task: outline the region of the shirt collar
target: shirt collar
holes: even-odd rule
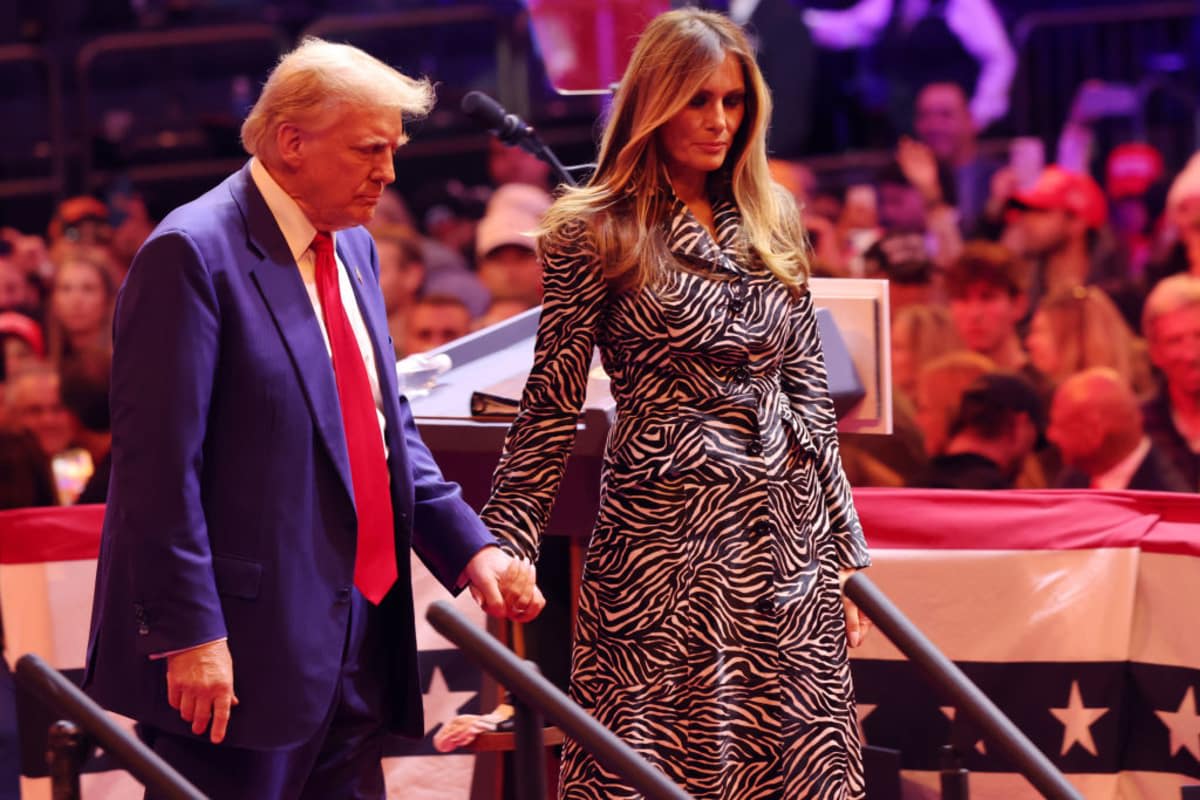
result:
[[[667,230],[667,245],[671,252],[688,260],[704,262],[716,268],[739,274],[743,273],[740,231],[740,215],[735,204],[729,198],[721,198],[713,202],[715,238],[677,196],[673,196],[673,203]]]
[[[293,258],[298,262],[309,249],[317,231],[296,202],[278,183],[261,162],[256,158],[252,158],[250,165],[251,177],[261,194],[285,238]],[[334,240],[336,248],[336,233]]]
[[[1139,443],[1126,457],[1106,471],[1093,477],[1091,483],[1094,488],[1114,490],[1123,490],[1127,488],[1132,478],[1150,450],[1151,444],[1149,437],[1144,436]]]

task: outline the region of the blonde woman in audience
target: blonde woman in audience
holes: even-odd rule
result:
[[[1104,292],[1094,287],[1081,286],[1056,292],[1042,300],[1033,316],[1025,344],[1033,366],[1052,386],[1056,386],[1072,375],[1093,367],[1107,367],[1113,369],[1141,399],[1145,399],[1154,390],[1145,346],[1129,327],[1113,302]]]
[[[919,371],[916,383],[916,418],[923,435],[926,453],[931,457],[939,455],[947,442],[950,425],[957,413],[963,393],[977,378],[996,370],[995,364],[985,356],[970,350],[962,349],[941,356],[924,365]]]
[[[111,348],[112,315],[117,287],[110,267],[93,255],[68,251],[55,271],[49,299],[46,326],[48,334],[48,356],[57,365],[79,351],[95,347]]]

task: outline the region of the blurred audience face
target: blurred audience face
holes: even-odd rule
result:
[[[955,328],[966,347],[976,352],[993,353],[1002,346],[1007,338],[1014,335],[1016,325],[1024,311],[1024,304],[1003,288],[989,283],[978,281],[967,285],[962,293],[950,298],[950,309]]]
[[[73,433],[70,416],[61,401],[57,374],[47,371],[36,371],[17,375],[8,381],[6,400],[8,405],[10,422],[28,430],[34,435],[44,453],[50,458],[64,450],[71,444]]]
[[[1077,374],[1065,380],[1056,391],[1052,402],[1047,437],[1058,449],[1065,464],[1092,476],[1112,466],[1134,449],[1144,434],[1141,412],[1133,392],[1114,371],[1103,368],[1093,368]]]
[[[926,454],[932,457],[942,453],[949,438],[949,428],[958,412],[963,394],[974,381],[993,370],[994,366],[990,359],[970,351],[956,351],[944,355],[921,367],[918,373],[915,400],[916,410],[915,419],[921,431]]]
[[[408,354],[425,352],[465,336],[471,329],[471,317],[466,307],[458,300],[433,298],[420,301],[411,311],[407,319],[407,328],[405,343]]]
[[[479,279],[490,292],[494,300],[514,300],[529,308],[539,304],[542,296],[542,272],[540,263],[534,251],[521,245],[504,245],[493,249],[481,257],[477,267]]]
[[[1020,212],[1018,225],[1021,233],[1021,243],[1026,254],[1041,257],[1050,255],[1066,247],[1075,235],[1083,236],[1086,229],[1082,222],[1065,210],[1057,209],[1050,210],[1028,209]]]
[[[476,330],[485,328],[511,318],[529,309],[529,305],[513,300],[499,300],[491,303],[484,315],[477,320],[474,326]]]
[[[1056,344],[1052,327],[1045,315],[1039,312],[1033,315],[1025,342],[1026,349],[1032,365],[1041,375],[1050,376],[1056,374],[1060,365],[1059,353]]]
[[[110,300],[106,283],[98,266],[82,261],[71,261],[63,263],[56,273],[51,298],[51,310],[69,336],[76,337],[102,333],[107,322]]]
[[[879,223],[886,231],[923,231],[926,227],[926,204],[920,190],[912,186],[894,183],[884,183],[879,188]]]
[[[498,186],[509,183],[524,183],[546,188],[549,182],[550,165],[518,147],[510,147],[494,137],[489,137],[489,145],[487,167],[493,186]]]
[[[736,55],[730,53],[705,81],[686,106],[663,124],[657,131],[658,143],[669,173],[674,181],[715,171],[723,165],[744,116],[746,91],[742,65]]]
[[[1200,395],[1200,305],[1190,304],[1162,314],[1157,317],[1147,335],[1151,360],[1162,372],[1171,389],[1190,395]]]
[[[938,160],[958,167],[972,156],[975,139],[975,127],[969,110],[967,97],[959,86],[951,83],[933,83],[924,87],[917,96],[915,107],[914,127],[918,138],[931,148]]]
[[[385,307],[389,316],[410,306],[415,302],[424,278],[425,270],[424,264],[417,258],[413,258],[420,253],[391,239],[377,238],[376,245],[380,270],[379,277],[380,287],[385,303]]]

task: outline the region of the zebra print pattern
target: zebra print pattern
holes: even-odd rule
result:
[[[728,201],[714,207],[716,239],[678,202],[664,235],[679,265],[650,291],[610,294],[583,223],[571,232],[568,245],[544,254],[545,300],[537,339],[535,363],[498,467],[484,518],[494,532],[534,558],[573,440],[594,347],[598,345],[618,409],[605,454],[601,506],[585,561],[571,680],[574,699],[696,798],[862,798],[864,786],[837,575],[839,568],[867,566],[866,546],[842,469],[811,297],[794,297],[772,274],[744,255],[738,210]],[[638,797],[572,742],[564,746],[560,796],[574,800]]]

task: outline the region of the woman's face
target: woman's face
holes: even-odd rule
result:
[[[67,262],[59,270],[55,279],[52,301],[54,313],[69,334],[85,334],[98,332],[104,327],[109,301],[104,283],[96,268],[88,264]]]
[[[711,73],[697,92],[682,109],[659,128],[657,133],[659,145],[673,180],[693,178],[719,169],[724,163],[745,115],[746,89],[741,63],[733,53],[727,53],[721,65]]]
[[[1049,377],[1054,375],[1059,368],[1059,358],[1058,345],[1054,340],[1053,330],[1045,314],[1038,311],[1032,318],[1029,331],[1026,337],[1026,348],[1032,364],[1039,373]]]

